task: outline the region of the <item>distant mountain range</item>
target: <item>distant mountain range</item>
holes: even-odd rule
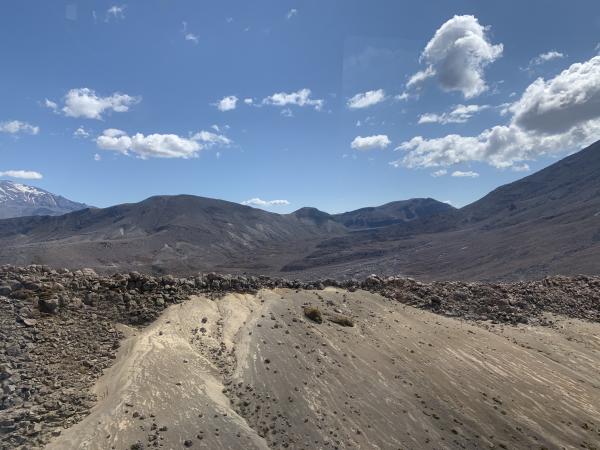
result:
[[[152,197],[139,203],[119,205],[102,209],[79,209],[85,205],[73,206],[80,210],[59,216],[22,217],[0,221],[0,263],[26,264],[37,263],[69,267],[89,266],[105,272],[134,269],[147,272],[188,274],[200,271],[243,272],[303,278],[326,277],[357,277],[372,273],[409,275],[424,279],[476,279],[499,280],[535,278],[550,274],[598,273],[600,266],[600,142],[519,181],[501,187],[468,206],[458,209],[432,199],[414,199],[333,215],[311,208],[303,208],[291,214],[277,214],[225,201],[185,195]]]
[[[89,207],[84,204],[71,201],[61,196],[56,195],[38,188],[6,180],[0,180],[0,219],[25,216],[48,215],[59,215],[82,209]]]

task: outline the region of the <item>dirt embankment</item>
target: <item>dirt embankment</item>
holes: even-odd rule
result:
[[[143,330],[120,327],[127,336],[113,366],[107,370],[93,389],[100,399],[87,418],[66,430],[48,445],[49,449],[205,448],[209,449],[322,448],[416,449],[427,448],[596,448],[600,438],[600,324],[552,316],[553,326],[493,324],[489,321],[474,323],[410,307],[373,293],[329,288],[313,291],[282,289],[262,290],[257,294],[232,294],[213,300],[200,296],[167,308],[155,322]],[[323,323],[315,323],[304,316],[304,306],[318,307]]]

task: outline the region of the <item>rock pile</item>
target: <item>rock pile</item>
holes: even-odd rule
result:
[[[539,281],[504,284],[452,282],[422,283],[411,279],[396,277],[382,278],[372,275],[362,282],[328,280],[305,282],[264,277],[220,275],[212,273],[183,278],[149,276],[135,272],[100,277],[91,269],[72,271],[32,265],[26,267],[0,266],[0,385],[2,392],[0,403],[0,448],[40,447],[62,429],[73,424],[87,414],[95,399],[88,390],[114,358],[121,337],[115,327],[118,322],[140,327],[151,322],[169,305],[183,301],[193,294],[203,294],[213,298],[231,292],[254,293],[261,289],[287,288],[297,290],[323,289],[329,286],[353,291],[361,289],[379,293],[390,299],[445,315],[480,321],[488,320],[514,324],[532,322],[548,324],[544,316],[545,312],[600,322],[600,277],[551,277]]]
[[[423,283],[409,278],[393,277],[382,279],[373,274],[363,282],[361,287],[367,290],[379,293],[385,297],[419,308],[428,309],[440,314],[453,317],[459,317],[469,320],[516,324],[523,323],[550,324],[543,314],[548,313],[563,315],[568,317],[600,322],[600,277],[579,276],[575,277],[553,276],[537,281],[510,283],[454,282],[443,282]]]

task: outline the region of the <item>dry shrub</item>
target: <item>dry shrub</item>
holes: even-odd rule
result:
[[[322,318],[322,314],[318,307],[311,306],[307,306],[305,307],[304,308],[304,315],[309,319],[315,322],[320,324],[323,320]]]

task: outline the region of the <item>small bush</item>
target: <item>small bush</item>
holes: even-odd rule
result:
[[[328,316],[328,320],[339,325],[347,327],[352,327],[355,325],[354,324],[353,320],[349,317],[341,315],[334,315],[329,317]]]
[[[315,322],[320,324],[323,320],[322,318],[322,314],[319,308],[311,306],[307,306],[305,307],[304,308],[304,315],[309,319]]]

